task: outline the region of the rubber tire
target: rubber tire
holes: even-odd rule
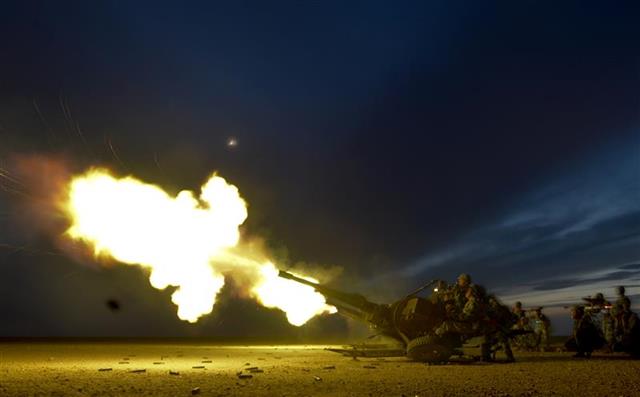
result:
[[[410,341],[407,346],[406,351],[407,356],[414,361],[434,363],[440,363],[445,362],[449,359],[453,352],[451,348],[449,348],[442,344],[435,338],[429,335],[418,337]]]

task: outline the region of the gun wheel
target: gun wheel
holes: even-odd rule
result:
[[[452,353],[452,349],[438,343],[431,335],[418,337],[410,341],[407,346],[407,356],[411,359],[415,361],[434,363],[446,362],[450,357]]]

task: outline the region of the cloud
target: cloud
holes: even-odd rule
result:
[[[573,287],[581,285],[598,283],[604,281],[627,280],[632,280],[634,276],[640,275],[640,270],[636,271],[614,271],[610,273],[591,278],[579,278],[569,279],[551,280],[544,282],[540,282],[532,287],[533,290],[540,291],[549,291]]]
[[[613,143],[598,153],[585,158],[580,162],[534,186],[528,194],[521,195],[501,214],[454,241],[447,247],[427,254],[404,268],[400,274],[407,279],[429,279],[435,276],[452,279],[460,272],[470,272],[474,279],[502,297],[507,302],[521,300],[531,305],[561,308],[597,292],[612,292],[615,285],[627,285],[630,293],[640,293],[636,286],[640,276],[640,168],[637,156],[640,136],[635,136],[630,141]],[[567,320],[557,312],[560,329],[566,329]]]
[[[632,264],[630,264],[621,266],[618,268],[625,270],[631,270],[640,269],[640,264],[636,263]]]

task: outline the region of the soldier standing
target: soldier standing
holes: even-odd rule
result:
[[[618,296],[615,303],[611,309],[611,316],[613,324],[614,340],[619,340],[624,333],[623,315],[624,311],[625,300],[629,300],[628,299],[625,294],[625,286],[619,286],[616,288],[617,296]]]
[[[631,303],[629,298],[625,297],[623,301],[623,306],[621,316],[621,325],[623,329],[621,338],[620,339],[620,343],[623,350],[630,353],[635,357],[640,357],[640,322],[638,318],[638,315],[631,310]]]
[[[490,320],[491,328],[485,338],[485,340],[490,340],[492,344],[498,348],[502,347],[507,357],[508,362],[515,362],[509,339],[509,334],[514,322],[514,318],[509,308],[501,304],[499,300],[491,294],[488,298],[488,316]]]
[[[535,329],[536,343],[535,347],[541,351],[545,351],[549,349],[550,322],[547,316],[542,313],[542,307],[537,307],[534,312],[534,318],[537,324]]]
[[[511,328],[519,331],[528,329],[528,319],[526,315],[526,311],[522,307],[522,303],[519,301],[517,301],[514,306],[511,310],[514,324]],[[517,335],[514,339],[514,343],[517,348],[522,350],[529,349],[531,343],[529,340],[531,335]]]

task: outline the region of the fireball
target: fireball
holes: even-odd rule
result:
[[[271,262],[261,263],[251,258],[242,258],[241,265],[230,264],[228,250],[237,247],[240,240],[239,228],[247,218],[247,205],[236,187],[215,174],[206,181],[197,197],[192,191],[181,191],[174,198],[157,185],[145,183],[133,177],[117,178],[106,169],[94,169],[73,178],[68,185],[68,193],[62,205],[71,225],[65,234],[72,239],[85,242],[93,248],[94,256],[106,256],[124,264],[141,266],[149,271],[149,281],[154,288],[164,289],[170,286],[176,287],[171,301],[178,306],[177,314],[179,318],[194,323],[202,316],[211,313],[219,292],[225,284],[225,275],[233,276],[235,272],[251,275],[250,295],[269,308],[277,308],[285,312],[290,323],[298,327],[317,314],[336,311],[333,307],[327,305],[323,296],[309,287],[278,277],[276,267]]]

